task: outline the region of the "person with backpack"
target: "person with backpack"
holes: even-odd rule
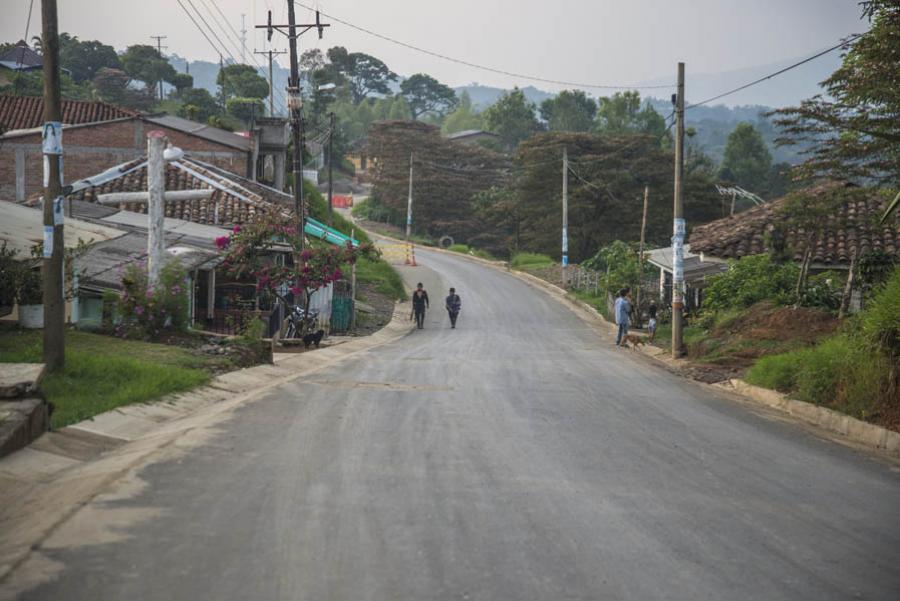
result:
[[[429,305],[429,300],[427,292],[424,288],[422,283],[420,282],[417,287],[412,296],[413,313],[414,313],[418,329],[423,329],[424,325],[425,312]]]
[[[455,292],[455,288],[449,288],[449,294],[445,300],[445,304],[451,324],[451,329],[455,329],[457,318],[461,308],[461,299]]]

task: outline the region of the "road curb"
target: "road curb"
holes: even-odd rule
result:
[[[798,420],[834,434],[838,434],[849,442],[862,445],[900,458],[900,433],[858,419],[828,408],[793,399],[776,391],[755,386],[739,379],[731,379],[726,389],[736,393],[748,401],[769,407],[792,416]],[[493,268],[502,270],[535,287],[545,291],[557,300],[587,312],[594,325],[602,325],[615,334],[616,326],[604,318],[597,309],[585,302],[570,295],[562,288],[529,273],[509,268],[506,262],[492,261],[443,249],[425,247],[430,250],[461,257]],[[686,363],[686,359],[673,359],[666,351],[645,345],[636,349],[647,357],[668,367],[677,367]],[[388,236],[381,236],[388,239],[405,242]],[[586,319],[586,315],[580,314],[581,319]]]

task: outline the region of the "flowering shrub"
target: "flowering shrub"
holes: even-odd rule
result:
[[[235,227],[230,235],[216,238],[215,243],[221,250],[228,250],[222,265],[234,279],[255,279],[258,291],[267,291],[277,296],[285,286],[298,297],[301,293],[307,297],[316,290],[344,277],[340,266],[354,263],[358,257],[378,254],[370,244],[357,247],[316,246],[300,249],[299,220],[296,216],[277,213],[271,213],[258,216],[252,223]],[[276,256],[286,250],[291,254],[292,261],[283,263],[276,260]]]
[[[116,310],[122,321],[116,330],[123,335],[142,335],[154,339],[167,330],[185,330],[189,324],[189,281],[183,268],[177,260],[172,259],[161,267],[158,284],[154,289],[149,286],[146,263],[131,263],[124,270],[122,279],[123,291],[117,300]]]

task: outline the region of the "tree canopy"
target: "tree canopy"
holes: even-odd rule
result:
[[[519,88],[515,88],[511,91],[503,93],[500,98],[483,113],[485,127],[490,131],[498,135],[502,143],[507,149],[512,150],[521,142],[540,130],[540,125],[535,115],[535,105],[527,100],[523,92]]]
[[[255,67],[243,64],[229,64],[219,71],[216,82],[221,87],[226,97],[237,97],[262,99],[267,97],[269,93],[269,86],[267,80],[258,73]]]
[[[459,101],[456,108],[446,116],[442,125],[442,132],[444,135],[466,130],[481,129],[483,126],[483,119],[481,114],[475,111],[468,93],[464,90],[459,97]]]
[[[719,170],[719,178],[725,181],[733,183],[749,191],[759,194],[766,194],[772,163],[772,158],[759,132],[750,123],[740,123],[730,134],[726,145],[724,157]]]
[[[370,55],[363,53],[349,53],[344,47],[332,47],[327,53],[331,68],[345,80],[354,102],[358,103],[371,94],[390,94],[389,84],[397,79],[397,75],[393,72],[380,60]]]
[[[811,144],[799,174],[803,177],[828,176],[895,185],[900,174],[900,59],[897,52],[900,47],[900,4],[893,0],[862,1],[863,16],[871,21],[871,29],[856,39],[847,43],[841,66],[823,84],[825,95],[816,95],[797,106],[774,111],[776,122],[785,134],[777,141],[784,145]]]
[[[597,132],[615,135],[638,133],[648,134],[661,137],[666,129],[664,118],[648,104],[642,110],[640,94],[636,91],[616,92],[612,97],[601,97],[598,101],[597,121],[595,128]]]
[[[452,89],[426,74],[419,73],[411,76],[403,81],[400,85],[401,93],[408,103],[413,119],[417,119],[425,114],[432,113],[444,115],[458,103],[455,93]]]
[[[148,45],[134,45],[128,47],[121,57],[121,63],[124,70],[132,79],[144,82],[151,95],[155,97],[157,84],[162,81],[168,81],[176,74],[175,70],[165,58],[161,57],[157,49]]]
[[[555,97],[545,100],[540,107],[541,116],[547,124],[547,128],[551,131],[590,131],[597,111],[597,104],[582,91],[578,90],[572,91],[564,90]]]
[[[96,40],[82,41],[66,32],[62,32],[59,36],[59,60],[62,67],[70,71],[72,77],[76,83],[92,80],[101,68],[121,68],[119,57],[113,47],[102,43]]]

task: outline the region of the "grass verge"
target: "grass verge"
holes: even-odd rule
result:
[[[403,300],[406,296],[406,291],[401,278],[391,265],[382,260],[373,261],[362,257],[357,263],[357,281],[361,283],[370,283],[374,285],[376,291],[389,297],[395,300]]]
[[[544,268],[555,265],[555,261],[550,257],[544,254],[523,252],[514,255],[510,264],[513,269]]]
[[[56,406],[51,421],[53,427],[62,427],[123,405],[156,399],[167,394],[183,391],[206,383],[210,378],[209,368],[216,359],[181,347],[118,339],[113,337],[71,330],[66,332],[66,363],[62,372],[47,375],[42,384],[45,397]],[[0,362],[42,362],[42,331],[3,328],[0,332]]]
[[[496,258],[488,252],[480,249],[474,248],[464,244],[454,244],[447,247],[447,250],[488,260],[496,260]]]

